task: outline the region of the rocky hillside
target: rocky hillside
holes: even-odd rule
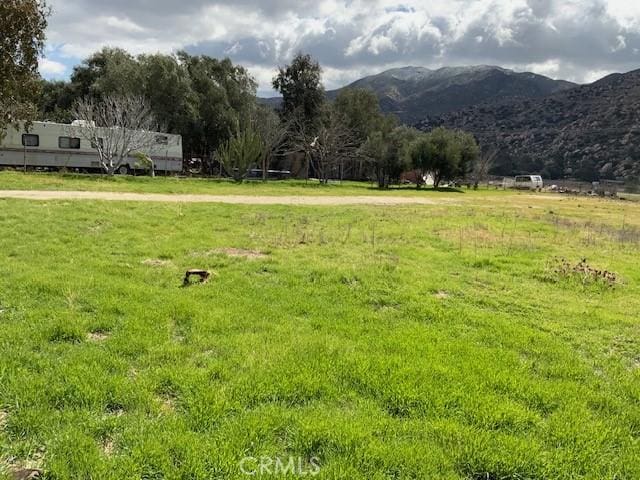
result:
[[[389,70],[380,74],[364,78],[353,83],[344,88],[363,88],[373,90],[379,97],[382,110],[388,113],[395,113],[404,123],[414,123],[428,116],[441,115],[485,102],[489,102],[511,98],[535,98],[544,96],[576,86],[569,82],[553,80],[549,78],[531,73],[520,73],[494,66],[472,66],[468,67],[447,67],[435,70],[418,67],[408,67]],[[329,98],[334,98],[341,90],[328,92]]]
[[[419,67],[407,67],[394,69],[361,79],[343,88],[362,88],[372,90],[377,94],[383,112],[396,114],[404,123],[413,124],[429,116],[437,116],[481,103],[507,99],[539,97],[576,86],[570,82],[553,80],[549,78],[531,73],[520,73],[494,66],[470,66],[468,67],[447,67],[435,70]],[[280,105],[281,99],[276,97],[261,99],[262,102],[275,108]],[[335,99],[342,89],[327,91],[328,99]]]
[[[506,100],[496,103],[486,103],[446,114],[440,117],[431,116],[418,123],[419,127],[426,130],[439,125],[464,129],[475,134],[485,146],[498,145],[501,150],[495,172],[502,174],[527,173],[541,173],[548,178],[574,177],[589,181],[600,179],[630,179],[640,177],[640,69],[626,74],[614,74],[592,84],[561,91],[543,98],[512,101]]]

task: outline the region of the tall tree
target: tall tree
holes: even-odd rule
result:
[[[41,94],[38,107],[40,118],[47,121],[53,121],[63,123],[69,123],[73,120],[71,110],[74,103],[77,99],[76,93],[71,83],[62,81],[52,81],[42,80],[41,85]]]
[[[343,115],[346,123],[363,143],[373,132],[380,130],[382,124],[385,123],[385,118],[381,111],[378,98],[373,91],[364,89],[343,89],[338,95],[334,103],[336,110]]]
[[[355,160],[351,173],[352,178],[360,180],[369,177],[373,173],[383,185],[389,180],[387,168],[378,168],[392,159],[386,157],[386,146],[391,146],[389,135],[397,123],[395,117],[385,115],[381,112],[378,99],[374,92],[364,89],[343,89],[338,95],[334,103],[334,108],[342,117],[346,125],[353,133],[356,141],[360,147],[367,143],[367,149],[360,151],[367,154],[361,155]],[[375,168],[375,172],[371,172],[371,159]],[[376,142],[380,150],[376,151],[373,147]]]
[[[298,53],[289,66],[280,69],[277,75],[273,80],[273,88],[282,95],[281,116],[286,120],[296,116],[298,122],[302,122],[307,129],[318,122],[325,99],[325,92],[321,80],[322,70],[318,62],[307,54]]]
[[[1,0],[0,6],[0,132],[9,124],[16,124],[21,121],[28,121],[34,118],[37,111],[36,107],[40,92],[41,85],[38,73],[38,59],[44,49],[45,33],[47,18],[49,12],[44,0]]]
[[[455,131],[453,140],[457,147],[459,155],[458,160],[454,174],[460,176],[465,176],[473,170],[475,164],[480,157],[481,151],[473,135],[469,133],[459,130]]]
[[[123,49],[106,47],[87,58],[79,65],[75,67],[71,77],[71,82],[79,99],[90,95],[99,100],[102,96],[113,95],[133,95],[140,96],[143,92],[143,80],[140,65],[134,57]]]
[[[256,103],[251,115],[251,127],[259,134],[262,141],[263,151],[261,162],[262,173],[262,177],[265,182],[268,178],[268,171],[275,158],[280,154],[284,153],[286,149],[288,132],[289,131],[288,124],[282,121],[275,111],[270,107]]]
[[[420,187],[422,178],[427,172],[432,174],[434,182],[434,189],[438,187],[443,180],[450,180],[458,176],[466,175],[469,164],[474,161],[479,152],[475,139],[470,135],[463,132],[450,130],[440,127],[428,133],[421,134],[411,149],[411,158],[414,166],[421,174],[416,184]]]
[[[243,67],[235,65],[228,59],[220,60],[205,56],[192,56],[184,52],[173,55],[143,55],[135,57],[120,49],[105,48],[93,54],[75,68],[70,81],[62,84],[45,82],[45,94],[40,103],[41,115],[45,118],[64,121],[72,120],[71,107],[75,101],[85,98],[92,98],[98,103],[107,96],[141,96],[145,98],[160,127],[168,132],[182,135],[185,155],[203,158],[206,172],[210,169],[212,153],[236,131],[236,124],[245,127],[256,102],[255,97],[256,83]]]
[[[314,129],[308,129],[304,124],[302,119],[298,117],[298,124],[294,126],[297,151],[304,152],[315,174],[322,184],[327,184],[331,177],[343,179],[344,166],[358,155],[358,145],[355,135],[346,124],[343,116],[330,104],[325,104]]]
[[[451,178],[457,170],[459,162],[459,152],[453,132],[444,128],[438,128],[427,134],[426,145],[421,148],[423,155],[418,163],[424,172],[431,172],[434,182],[434,188],[438,188],[441,182],[445,179]],[[425,149],[428,154],[424,156]]]
[[[140,67],[143,86],[143,94],[148,100],[152,110],[160,125],[170,133],[188,132],[188,126],[196,121],[198,108],[196,95],[192,88],[188,70],[180,64],[175,56],[169,55],[156,54],[139,56],[138,60]],[[184,140],[189,141],[189,137]]]
[[[398,180],[403,172],[409,169],[411,164],[409,151],[412,144],[419,135],[418,131],[410,127],[396,126],[394,117],[387,117],[387,124],[379,130],[372,133],[362,147],[361,152],[373,166],[379,188],[388,188],[391,183]]]
[[[124,50],[115,48],[104,48],[87,58],[79,65],[75,66],[69,82],[50,81],[43,81],[43,93],[40,99],[40,115],[46,119],[67,123],[73,119],[71,110],[76,101],[86,98],[92,98],[97,101],[106,96],[121,95],[132,95],[139,96],[144,93],[144,80],[141,66],[136,59]]]
[[[206,159],[227,139],[237,131],[238,124],[243,131],[249,121],[251,109],[255,102],[256,82],[243,67],[233,64],[229,59],[219,60],[204,56],[191,56],[181,51],[178,55],[179,62],[186,67],[189,76],[197,110],[192,122],[188,127],[188,135],[185,135],[185,153],[192,153]]]

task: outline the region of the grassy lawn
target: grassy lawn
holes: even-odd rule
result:
[[[435,192],[431,189],[416,190],[415,186],[410,185],[383,190],[378,189],[375,184],[356,182],[336,182],[329,185],[321,185],[316,181],[294,180],[261,182],[263,181],[247,181],[240,185],[227,180],[195,178],[128,176],[81,175],[50,173],[23,173],[12,171],[0,171],[0,190],[56,190],[101,191],[152,193],[235,195],[304,195],[323,196],[346,195],[383,196],[387,195],[418,196],[441,195],[447,192]],[[483,190],[484,195],[505,195],[502,190]],[[456,192],[449,192],[453,195],[461,195]]]
[[[381,207],[313,207],[206,205],[0,200],[0,464],[42,467],[46,479],[241,479],[257,468],[247,457],[301,461],[297,474],[319,464],[321,479],[640,479],[640,212],[635,204],[583,198],[562,200],[514,194],[468,194],[467,201],[450,205]],[[217,182],[164,180],[156,182],[15,174],[0,173],[0,189],[31,188],[220,193],[239,187]],[[585,256],[590,265],[617,273],[615,286],[575,274],[556,273],[556,256],[577,264]],[[258,183],[239,188],[264,194],[324,194],[327,190],[292,182],[265,186]],[[187,268],[206,268],[214,273],[209,284],[180,287]],[[338,190],[344,194],[379,194],[351,184]],[[262,478],[281,478],[271,466]]]

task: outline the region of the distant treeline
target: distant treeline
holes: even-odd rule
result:
[[[243,114],[253,107],[256,102],[256,83],[244,68],[234,64],[228,59],[220,60],[204,56],[194,56],[181,52],[176,55],[142,55],[135,57],[123,50],[106,48],[94,54],[75,67],[69,81],[43,81],[43,92],[39,104],[40,116],[45,120],[67,123],[73,120],[71,112],[74,102],[85,97],[92,97],[98,100],[109,95],[139,95],[147,99],[159,124],[168,132],[182,135],[185,155],[207,158],[228,138]]]
[[[430,173],[436,187],[441,182],[471,175],[477,181],[489,169],[478,164],[481,152],[472,136],[459,131],[441,129],[425,134],[400,124],[394,116],[382,114],[377,96],[369,90],[343,89],[333,101],[328,101],[322,84],[320,64],[308,55],[298,54],[289,65],[279,69],[273,80],[273,88],[283,96],[278,111],[259,102],[256,96],[256,83],[245,68],[234,64],[228,59],[221,60],[205,56],[193,56],[183,52],[173,55],[142,55],[135,57],[123,50],[107,48],[94,54],[75,67],[68,82],[43,81],[39,107],[41,119],[66,123],[73,121],[74,105],[83,98],[99,102],[118,96],[142,97],[149,105],[157,123],[167,132],[182,135],[185,159],[200,158],[201,173],[223,173],[241,182],[254,169],[262,170],[265,180],[269,169],[294,170],[296,175],[318,178],[322,183],[332,179],[376,180],[381,188],[400,181],[403,173],[414,170],[413,178],[419,186]]]

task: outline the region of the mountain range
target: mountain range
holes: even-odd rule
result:
[[[326,95],[331,100],[335,99],[342,90],[358,88],[372,90],[378,96],[382,111],[396,115],[403,123],[411,124],[422,121],[425,117],[444,114],[489,101],[497,101],[509,98],[532,98],[544,96],[576,86],[576,84],[561,80],[553,80],[547,77],[531,73],[521,73],[495,66],[447,67],[433,70],[422,67],[407,67],[391,69],[375,75],[365,77],[339,89],[327,91]],[[261,99],[263,103],[276,107],[280,105],[281,99],[277,97]]]
[[[438,116],[426,117],[417,125],[425,131],[437,126],[462,129],[473,133],[483,145],[498,149],[500,156],[496,166],[496,173],[541,173],[548,178],[570,177],[590,181],[602,179],[639,180],[640,174],[640,69],[624,74],[613,74],[591,84],[567,89],[539,98],[487,102]]]
[[[383,112],[396,114],[402,122],[426,130],[440,126],[463,129],[474,134],[484,150],[497,150],[497,155],[492,174],[511,175],[524,173],[541,174],[547,178],[577,178],[588,181],[603,179],[640,180],[640,70],[622,74],[614,74],[588,85],[580,85],[531,73],[520,73],[494,66],[471,66],[467,67],[447,67],[435,70],[419,67],[397,68],[361,79],[343,88],[364,88],[376,92]],[[342,89],[326,92],[329,99],[335,98]],[[270,99],[269,104],[276,106],[280,99]]]
[[[576,86],[570,82],[554,80],[544,76],[531,73],[519,73],[499,67],[498,66],[445,67],[435,70],[419,67],[404,67],[390,70],[358,80],[344,88],[362,88],[374,91],[380,100],[382,110],[387,113],[394,113],[402,122],[410,124],[423,120],[427,116],[440,115],[485,102],[501,100],[508,98],[534,98],[544,96]],[[328,98],[335,98],[342,89],[327,92]]]

